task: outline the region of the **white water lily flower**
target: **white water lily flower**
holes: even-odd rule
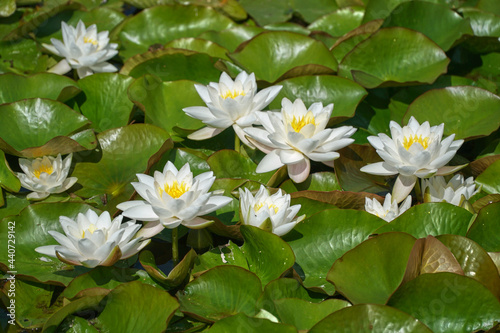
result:
[[[437,176],[422,180],[422,190],[424,202],[447,202],[457,206],[464,207],[469,199],[481,190],[477,188],[472,176],[464,180],[463,175],[457,174],[452,177],[447,184],[443,176]]]
[[[304,219],[305,215],[296,218],[296,215],[301,207],[301,205],[296,205],[290,206],[290,195],[282,193],[281,189],[271,196],[268,190],[262,184],[259,190],[254,197],[250,191],[246,188],[243,190],[239,187],[240,199],[240,213],[241,223],[245,225],[251,225],[271,232],[279,236],[283,236],[295,227],[295,225]]]
[[[427,121],[421,124],[412,116],[409,121],[408,125],[403,127],[393,121],[389,122],[392,138],[382,133],[377,136],[367,137],[370,143],[384,161],[375,163],[362,167],[361,171],[373,174],[386,176],[399,174],[394,187],[393,196],[395,201],[400,202],[410,193],[414,186],[417,178],[426,178],[436,175],[446,175],[456,171],[464,166],[444,167],[452,159],[462,144],[463,140],[452,141],[456,135],[452,134],[442,141],[444,124],[431,127]]]
[[[198,85],[194,86],[202,99],[206,103],[207,107],[189,107],[182,109],[190,116],[200,120],[208,126],[189,135],[188,138],[195,140],[202,140],[210,138],[218,134],[228,127],[232,126],[236,134],[242,142],[251,147],[254,148],[252,144],[246,139],[243,129],[259,123],[255,112],[260,111],[270,104],[280,91],[283,86],[274,86],[266,88],[257,93],[257,86],[254,73],[248,74],[243,71],[236,77],[234,81],[224,72],[221,74],[219,83],[211,82],[208,86]]]
[[[164,227],[171,229],[175,228],[182,224],[190,228],[199,229],[207,226],[213,222],[200,217],[216,210],[228,204],[232,199],[228,197],[216,195],[212,192],[208,192],[215,180],[212,172],[206,172],[194,177],[187,162],[179,171],[169,160],[161,173],[155,170],[154,177],[143,174],[136,174],[140,182],[132,183],[137,193],[146,201],[128,201],[120,204],[116,207],[123,210],[123,215],[130,218],[148,222],[141,232],[150,237],[160,232]]]
[[[34,192],[27,195],[28,200],[41,200],[53,193],[62,193],[74,185],[77,180],[77,177],[67,177],[71,164],[72,158],[72,154],[69,154],[63,161],[60,154],[56,157],[46,156],[32,160],[20,158],[19,161],[20,166],[24,173],[16,173],[23,187]]]
[[[397,202],[393,201],[390,193],[388,193],[385,198],[383,205],[381,205],[379,201],[375,199],[365,198],[365,209],[367,212],[377,216],[383,219],[388,222],[393,220],[411,207],[412,197],[409,195],[398,208]]]
[[[47,231],[60,245],[52,245],[37,247],[35,251],[48,256],[55,257],[64,262],[73,265],[81,265],[91,268],[98,266],[110,266],[120,259],[126,259],[134,255],[146,246],[150,241],[149,239],[145,240],[141,237],[135,237],[141,226],[132,220],[122,224],[123,215],[120,215],[112,220],[109,213],[105,211],[99,217],[93,210],[88,210],[85,214],[79,213],[77,217],[76,221],[64,216],[60,216],[60,223],[65,234],[64,235],[56,231]]]
[[[42,44],[46,49],[59,56],[65,58],[48,71],[60,74],[68,73],[73,67],[77,72],[80,79],[96,72],[116,72],[117,68],[106,61],[118,54],[118,44],[113,43],[109,43],[108,31],[97,33],[97,28],[95,24],[90,26],[86,29],[84,24],[80,19],[76,28],[69,26],[63,21],[61,25],[63,41],[51,38],[52,45]]]
[[[294,103],[283,97],[281,112],[261,112],[257,114],[264,129],[254,127],[245,129],[250,141],[258,148],[266,154],[257,167],[257,172],[262,173],[277,169],[283,165],[287,165],[289,177],[295,182],[299,183],[304,181],[308,176],[310,171],[310,160],[317,161],[333,167],[333,161],[340,156],[336,151],[349,145],[355,140],[349,137],[355,133],[356,129],[351,126],[344,126],[337,128],[326,128],[333,108],[333,103],[323,107],[323,103],[313,103],[308,110],[302,100],[297,98]]]

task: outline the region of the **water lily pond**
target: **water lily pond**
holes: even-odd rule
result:
[[[112,333],[165,332],[435,332],[458,333],[498,331],[500,325],[500,1],[496,0],[312,0],[308,1],[262,0],[6,0],[0,2],[0,323],[1,332],[108,332]]]

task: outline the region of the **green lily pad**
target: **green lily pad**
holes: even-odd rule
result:
[[[276,300],[293,298],[296,299],[301,299],[310,302],[317,303],[322,301],[326,298],[326,294],[315,293],[303,287],[296,279],[288,278],[279,278],[268,283],[265,287],[263,293],[260,298],[259,303],[262,307],[264,309],[277,315],[275,311],[274,302]]]
[[[228,246],[216,248],[209,251],[200,256],[196,261],[194,271],[199,272],[221,265],[235,265],[246,269],[256,274],[265,286],[271,281],[278,278],[291,269],[295,261],[294,255],[289,245],[284,242],[281,238],[271,233],[252,226],[242,225],[240,229],[243,238],[245,242],[241,248],[231,242]]]
[[[19,180],[15,174],[11,170],[5,158],[5,153],[0,150],[0,186],[10,191],[17,192],[20,190],[21,185]]]
[[[295,183],[291,180],[286,181],[279,187],[287,193],[292,193],[294,192],[307,190],[314,191],[325,191],[342,190],[338,182],[334,173],[330,172],[318,172],[310,175],[304,182],[300,183]]]
[[[301,268],[306,276],[302,284],[309,289],[320,292],[324,292],[330,295],[335,291],[334,287],[327,283],[326,279],[328,271],[333,263],[345,253],[368,238],[371,233],[386,222],[367,212],[344,209],[335,209],[320,212],[310,217],[303,222],[297,225],[291,232],[284,236],[284,240],[288,242],[292,249],[296,258],[296,262]]]
[[[350,80],[335,76],[326,75],[320,76],[302,76],[285,80],[278,83],[283,86],[280,92],[270,105],[268,109],[281,109],[281,100],[285,97],[293,101],[298,98],[302,99],[307,107],[316,102],[322,102],[324,106],[333,103],[334,107],[331,117],[335,118],[330,121],[337,123],[353,116],[358,105],[367,94],[366,90],[358,84]]]
[[[155,126],[146,124],[135,124],[102,132],[97,136],[100,147],[99,151],[95,151],[86,156],[75,156],[75,158],[81,158],[81,162],[76,164],[72,176],[77,177],[78,182],[83,188],[79,189],[76,194],[86,198],[101,196],[102,207],[114,214],[116,210],[116,204],[129,200],[134,192],[131,182],[136,180],[135,173],[144,173],[159,157],[157,153],[162,153],[171,148],[172,143],[165,131]]]
[[[278,23],[288,21],[292,16],[293,12],[293,8],[289,0],[280,0],[269,2],[261,0],[239,0],[240,4],[251,17],[261,26],[263,26],[274,23]]]
[[[18,272],[18,277],[41,283],[66,286],[73,278],[88,270],[81,267],[75,267],[62,263],[57,259],[44,257],[34,250],[40,246],[58,244],[54,238],[46,232],[49,230],[53,230],[63,233],[59,220],[59,216],[66,216],[74,220],[79,213],[84,213],[93,208],[89,205],[78,203],[39,203],[26,207],[18,216],[10,216],[4,219],[0,224],[0,233],[3,243],[7,245],[8,231],[15,230],[15,244],[16,248],[15,263],[15,268]],[[3,251],[0,255],[0,266],[3,272],[9,270],[9,259],[7,251]]]
[[[474,8],[463,8],[460,10],[464,18],[469,18],[471,26],[475,36],[486,37],[500,37],[500,16]]]
[[[221,31],[205,31],[197,37],[207,40],[211,41],[220,45],[229,51],[234,52],[240,44],[249,40],[265,30],[259,27],[242,25],[238,25]]]
[[[301,199],[301,198],[306,199],[313,200],[322,203],[326,204],[333,205],[338,208],[345,209],[349,209],[364,210],[365,204],[365,198],[371,198],[369,199],[377,198],[378,201],[383,200],[383,198],[375,194],[364,192],[355,192],[332,190],[334,191],[314,191],[304,190],[306,191],[293,192],[291,195],[292,200]]]
[[[360,26],[364,13],[364,8],[359,6],[355,6],[353,7],[347,7],[339,9],[329,14],[323,16],[311,23],[308,27],[308,29],[313,31],[317,30],[326,32],[332,36],[342,36],[352,30]]]
[[[142,331],[147,332],[160,332],[165,330],[170,320],[179,306],[178,302],[174,297],[170,296],[167,292],[149,285],[136,281],[119,285],[108,294],[103,300],[105,305],[104,309],[97,318],[95,327],[101,330],[114,330],[125,333],[130,333]],[[154,307],[150,306],[154,303]]]
[[[449,50],[457,40],[461,38],[464,34],[473,34],[469,21],[463,17],[446,5],[422,1],[411,1],[400,4],[386,19],[383,27],[403,27],[421,32],[432,40],[445,51]]]
[[[432,41],[423,34],[409,29],[398,27],[381,29],[359,44],[349,53],[345,56],[339,66],[339,75],[353,80],[368,88],[373,88],[381,86],[393,86],[406,85],[414,83],[432,83],[442,74],[446,72],[449,61],[444,52]]]
[[[260,279],[254,274],[240,267],[234,266],[220,266],[211,269],[196,278],[187,285],[184,290],[177,293],[177,297],[181,305],[180,310],[202,320],[213,322],[238,313],[242,313],[252,316],[256,315],[259,310],[256,306],[259,297],[262,291]]]
[[[401,215],[389,223],[376,230],[376,233],[381,233],[395,231],[399,231],[408,233],[417,238],[423,238],[429,235],[435,236],[445,234],[451,234],[465,236],[471,219],[473,215],[465,209],[448,203],[425,203],[419,205],[413,206]]]
[[[499,128],[500,122],[498,115],[500,111],[500,97],[486,90],[480,88],[469,86],[461,87],[449,87],[441,89],[430,90],[419,97],[410,105],[404,117],[405,124],[412,115],[421,122],[428,120],[431,126],[445,123],[444,134],[445,136],[455,133],[455,139],[460,139],[471,138],[488,135]],[[469,124],[467,127],[460,124]]]
[[[26,199],[26,195],[20,194],[12,194],[6,191],[2,198],[5,196],[4,205],[0,207],[0,220],[8,216],[14,215],[18,215],[23,209],[32,203]]]
[[[500,252],[500,239],[499,226],[496,218],[500,212],[500,202],[496,202],[486,206],[480,210],[474,222],[469,229],[467,233],[467,237],[475,241],[485,250],[489,252]]]
[[[13,14],[16,10],[16,4],[15,0],[4,0],[0,2],[0,16],[3,17],[8,17]]]
[[[238,314],[224,318],[216,322],[208,331],[210,333],[223,333],[230,332],[237,328],[245,327],[248,332],[262,332],[285,333],[297,333],[297,329],[292,326],[278,323],[271,322],[270,320],[260,318],[250,317],[243,313]]]
[[[500,277],[496,266],[492,259],[484,249],[480,247],[477,243],[465,237],[454,235],[441,235],[436,238],[448,247],[460,264],[463,270],[465,275],[478,281],[484,285],[495,295],[500,298]]]
[[[417,318],[435,332],[465,333],[483,329],[487,330],[495,325],[500,319],[500,302],[487,288],[477,281],[471,278],[451,273],[438,273],[434,274],[424,274],[409,282],[396,291],[387,304],[401,310]]]
[[[164,129],[171,135],[180,135],[173,129],[176,127],[188,130],[194,130],[199,129],[205,125],[199,120],[188,116],[182,109],[191,106],[201,106],[205,104],[199,96],[194,86],[196,82],[186,80],[167,82],[161,82],[158,77],[150,75],[146,75],[136,79],[129,89],[129,96],[131,100],[145,112],[145,122],[150,123]]]
[[[157,266],[153,254],[149,251],[145,251],[141,252],[139,259],[141,264],[151,277],[169,289],[179,286],[187,277],[197,255],[195,251],[192,248],[186,255],[170,272],[167,277]]]
[[[338,260],[334,263],[327,276],[328,281],[334,284],[337,291],[344,295],[346,298],[354,304],[365,303],[385,304],[389,298],[402,282],[406,267],[415,238],[405,233],[388,233],[376,236],[365,241],[346,253]]]
[[[313,327],[309,332],[314,333],[328,332],[335,333],[341,333],[347,330],[352,332],[367,333],[386,333],[389,326],[393,331],[402,332],[431,333],[432,331],[416,319],[401,311],[385,305],[375,304],[359,304],[342,309],[328,316]]]
[[[497,160],[485,169],[476,179],[477,184],[482,186],[482,190],[487,193],[492,194],[500,194],[500,183],[499,179],[500,169],[500,161]]]
[[[15,286],[15,297],[11,298],[15,303],[15,313],[18,324],[24,328],[40,328],[51,315],[62,307],[62,300],[58,299],[53,302],[53,297],[57,297],[57,291],[55,286],[27,281],[19,279],[14,280]],[[4,290],[11,290],[8,283]],[[36,303],[36,307],[32,305]]]
[[[63,102],[77,94],[80,90],[75,81],[67,77],[50,73],[40,73],[27,77],[14,74],[6,74],[0,75],[0,85],[2,86],[2,90],[0,93],[0,104],[5,103],[10,103],[24,99],[31,98],[45,98],[62,101]]]
[[[124,126],[128,124],[131,112],[134,104],[127,98],[127,90],[134,79],[115,73],[98,73],[85,77],[77,82],[85,95],[85,100],[80,107],[80,112],[92,122],[92,126],[96,131],[101,132],[113,128]]]
[[[146,9],[134,16],[125,23],[119,35],[121,41],[120,56],[124,58],[128,58],[136,54],[146,52],[150,46],[158,43],[162,45],[172,40],[184,37],[196,37],[205,31],[209,30],[220,31],[231,27],[235,24],[232,20],[211,8],[207,7],[172,5],[162,5]]]
[[[269,181],[274,173],[274,170],[266,173],[256,173],[256,169],[257,165],[249,158],[233,150],[220,150],[211,155],[207,160],[207,162],[217,178],[240,178],[254,180],[264,184]]]
[[[36,157],[40,156],[62,154],[94,148],[96,143],[94,133],[87,131],[77,132],[89,124],[87,119],[60,102],[46,99],[34,98],[36,99],[27,99],[12,103],[0,105],[0,114],[3,120],[0,125],[0,148],[10,154],[25,157]]]
[[[332,1],[326,0],[310,0],[308,1],[291,1],[294,7],[295,12],[299,14],[306,22],[312,22],[316,20],[327,13],[333,12],[339,8],[344,6],[341,0]],[[348,6],[349,4],[345,4]]]
[[[299,330],[309,330],[317,323],[334,312],[350,306],[350,303],[344,300],[336,299],[329,299],[319,303],[312,303],[305,300],[292,298],[287,298],[283,299],[277,300],[274,301],[278,317],[281,323],[289,324],[294,326]]]
[[[254,272],[261,280],[264,286],[271,281],[279,277],[291,269],[295,261],[295,257],[293,252],[289,245],[284,242],[280,237],[256,227],[250,226],[242,225],[240,229],[242,235],[245,241],[241,249],[247,260],[250,271]]]
[[[226,54],[228,50],[221,46],[211,41],[206,40],[199,38],[187,37],[185,38],[181,38],[171,41],[163,46],[166,47],[176,48],[189,50],[201,53],[205,53],[212,57],[224,59],[229,60]]]
[[[311,31],[299,24],[291,22],[284,22],[282,23],[276,23],[265,25],[263,28],[268,31],[287,31],[296,33],[301,34],[307,36],[311,33]]]
[[[295,205],[300,204],[301,206],[300,210],[298,214],[301,215],[306,215],[307,218],[319,212],[326,210],[338,208],[333,204],[316,200],[305,197],[297,197],[291,199],[291,205]]]
[[[265,32],[258,35],[249,41],[243,44],[233,53],[228,56],[239,66],[243,68],[248,72],[254,72],[257,79],[264,80],[271,83],[278,81],[281,77],[285,78],[286,72],[301,70],[300,75],[308,75],[328,73],[334,73],[337,69],[337,61],[322,42],[313,39],[296,33],[279,31],[280,32]],[[272,65],[261,60],[266,59],[272,61]],[[288,50],[283,53],[283,49]]]
[[[158,286],[149,276],[145,271],[131,268],[121,268],[113,266],[109,267],[99,266],[90,271],[75,278],[69,284],[62,294],[65,298],[72,299],[78,296],[81,291],[92,288],[101,288],[110,290],[124,283],[138,280],[137,281],[154,286]]]
[[[339,61],[343,59],[354,47],[369,37],[379,29],[383,23],[383,20],[379,19],[368,22],[349,32],[340,38],[331,46],[331,50],[333,54]]]

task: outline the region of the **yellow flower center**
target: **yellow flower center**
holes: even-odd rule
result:
[[[94,224],[90,224],[87,230],[88,231],[92,234],[98,229]],[[85,229],[82,233],[82,238],[85,238]]]
[[[84,43],[89,43],[95,45],[99,44],[98,43],[95,39],[87,37],[84,37]]]
[[[254,206],[254,211],[257,212],[264,206],[264,204],[262,201]],[[276,205],[272,204],[269,204],[268,207],[270,209],[274,209],[274,212],[277,213],[279,209]]]
[[[316,125],[314,116],[310,110],[305,116],[298,117],[294,116],[292,120],[291,125],[295,132],[300,132],[301,129],[305,126],[309,124],[311,124]]]
[[[225,99],[229,98],[234,99],[239,96],[245,96],[246,94],[244,91],[240,90],[236,91],[238,90],[233,91],[229,90],[220,96],[224,99]]]
[[[407,150],[415,143],[419,143],[422,145],[424,149],[427,149],[429,144],[428,142],[429,138],[428,137],[422,138],[422,135],[418,136],[415,133],[415,135],[407,137],[404,137],[403,144],[405,149]]]
[[[33,171],[34,176],[39,179],[42,173],[46,173],[49,175],[53,173],[53,168],[51,165],[47,165],[41,164],[38,168]]]
[[[185,182],[178,183],[178,181],[174,181],[171,185],[165,184],[164,189],[164,191],[174,199],[178,198],[183,195],[183,194],[189,190],[189,188]],[[162,194],[162,190],[160,187],[160,197]]]

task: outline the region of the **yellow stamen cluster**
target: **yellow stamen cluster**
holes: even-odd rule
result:
[[[225,99],[229,98],[234,99],[239,96],[244,96],[247,94],[243,91],[241,90],[237,90],[233,91],[229,90],[222,94],[221,93],[221,97],[224,99]]]
[[[408,137],[404,137],[403,144],[404,147],[407,151],[414,143],[418,143],[422,145],[424,149],[427,149],[429,144],[429,139],[428,137],[422,138],[422,135],[418,136],[415,134],[414,136],[410,135],[408,139]]]
[[[84,43],[90,43],[94,45],[97,45],[98,43],[95,39],[87,37],[84,37]]]
[[[50,165],[41,164],[38,168],[33,171],[34,176],[39,179],[42,173],[46,173],[49,175],[53,173],[53,167]]]
[[[257,212],[264,206],[264,203],[262,202],[259,203],[254,205],[254,211]],[[277,213],[279,209],[276,205],[272,204],[269,204],[268,207],[270,209],[274,209],[274,212]]]
[[[301,129],[305,126],[309,124],[311,124],[316,125],[315,120],[313,113],[310,111],[304,116],[299,117],[293,116],[292,120],[291,125],[295,132],[300,132]]]
[[[97,230],[97,228],[94,224],[90,224],[87,230],[88,231],[92,234]],[[82,238],[85,238],[85,229],[82,233]]]
[[[171,185],[165,184],[163,191],[175,199],[180,197],[181,196],[186,192],[190,189],[189,188],[185,182],[178,183],[178,181],[174,181]],[[163,194],[162,190],[160,187],[160,196]]]

